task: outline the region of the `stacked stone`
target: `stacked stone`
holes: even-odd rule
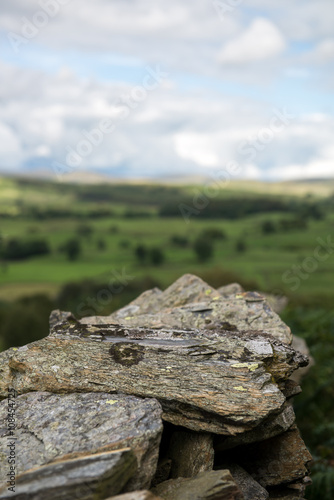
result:
[[[290,377],[307,365],[307,357],[291,347],[293,338],[290,330],[258,292],[244,292],[237,283],[216,290],[195,276],[185,275],[163,292],[157,288],[145,292],[126,307],[107,317],[90,317],[78,321],[69,313],[55,311],[50,318],[51,332],[46,338],[23,347],[10,349],[0,354],[0,446],[1,482],[0,499],[12,498],[25,500],[58,499],[181,500],[224,500],[301,499],[309,479],[307,466],[311,457],[297,429],[291,399],[300,392],[300,386]],[[16,447],[14,491],[10,489],[7,444],[11,438]],[[8,427],[8,389],[16,390],[14,431]]]

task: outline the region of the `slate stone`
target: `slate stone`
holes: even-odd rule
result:
[[[239,487],[242,493],[245,500],[269,500],[269,495],[268,491],[252,478],[252,476],[246,472],[243,468],[236,464],[229,464],[228,468],[234,480]]]
[[[300,480],[303,482],[304,478],[308,476],[308,465],[312,458],[303,441],[295,425],[286,432],[270,439],[258,443],[238,448],[235,457],[238,456],[238,463],[257,481],[266,488],[269,486],[278,486],[283,484],[292,483]]]
[[[158,497],[153,494],[149,491],[145,490],[146,491],[137,491],[121,495],[114,496],[107,499],[105,500],[162,500],[161,497]]]
[[[195,476],[202,472],[212,470],[214,461],[213,434],[187,431],[175,430],[172,435],[167,456],[172,459],[171,478],[179,478],[177,477],[190,478]]]
[[[255,292],[245,292],[229,295],[223,295],[196,276],[185,274],[163,292],[157,291],[145,292],[145,297],[141,296],[124,308],[108,316],[98,316],[88,317],[81,320],[82,324],[104,324],[117,323],[132,327],[163,328],[173,328],[178,329],[191,328],[202,329],[211,328],[215,329],[220,328],[227,330],[260,330],[270,334],[281,341],[290,344],[292,340],[291,330],[279,317],[269,305],[263,296]]]
[[[243,500],[243,496],[239,488],[228,470],[220,471],[202,472],[194,478],[190,479],[181,478],[177,479],[172,479],[162,483],[152,490],[154,493],[160,496],[165,500]]]
[[[257,332],[233,332],[221,330],[197,331],[156,330],[143,328],[133,329],[111,325],[85,326],[78,322],[68,321],[57,324],[48,337],[17,350],[11,349],[0,354],[0,365],[4,376],[0,383],[0,395],[6,398],[8,386],[15,387],[19,394],[31,391],[46,391],[58,393],[85,392],[120,392],[144,397],[157,398],[163,406],[163,418],[171,423],[189,428],[193,430],[233,435],[250,430],[270,416],[281,412],[285,399],[277,383],[286,380],[295,369],[307,363],[307,359],[289,347],[270,336]]]
[[[101,393],[52,394],[48,392],[33,392],[16,397],[16,419],[17,427],[15,431],[17,455],[17,472],[20,473],[30,468],[44,464],[57,458],[66,459],[75,458],[84,454],[131,447],[137,458],[139,468],[131,487],[140,488],[149,487],[156,470],[162,428],[161,405],[155,399],[144,399],[124,395]],[[4,400],[0,405],[0,450],[6,449],[9,432],[5,424],[8,401]],[[0,454],[0,482],[6,481],[6,455]]]
[[[15,493],[8,491],[6,486],[0,490],[0,500],[72,500],[76,499],[85,500],[102,500],[111,495],[116,495],[122,491],[137,469],[136,459],[130,448],[121,450],[85,456],[75,459],[61,461],[30,470],[20,475],[16,479]]]

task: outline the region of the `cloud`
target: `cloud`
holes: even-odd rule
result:
[[[275,5],[267,0],[249,0],[247,7],[242,3],[221,20],[212,2],[166,0],[68,0],[17,0],[3,3],[0,21],[0,34],[7,44],[0,62],[0,160],[3,167],[17,168],[42,164],[50,170],[54,161],[65,165],[69,150],[76,152],[103,120],[109,119],[116,126],[112,133],[104,134],[101,142],[80,158],[77,169],[98,168],[119,175],[140,177],[174,174],[202,174],[222,167],[232,161],[240,164],[241,176],[255,178],[287,177],[295,175],[327,173],[333,157],[331,146],[334,129],[330,99],[322,109],[318,99],[320,82],[329,86],[333,44],[332,29],[333,11],[332,0],[321,0],[316,4],[310,0],[282,0]],[[257,150],[253,143],[268,123],[274,108],[285,106],[293,109],[296,102],[298,109],[306,108],[318,113],[299,115],[264,147]],[[8,32],[22,33],[24,23],[35,22],[37,13],[49,2],[60,8],[15,55],[7,39]],[[143,85],[148,65],[153,69],[158,65],[170,74],[137,102],[126,106],[125,101]],[[254,159],[240,154],[240,144],[246,142],[256,153]]]
[[[266,60],[277,56],[282,53],[286,46],[284,38],[276,26],[270,20],[263,18],[255,18],[252,22],[250,26],[240,35],[225,44],[219,55],[219,61],[223,64],[230,64],[234,65],[245,64]]]
[[[307,54],[305,58],[308,62],[316,64],[325,64],[334,62],[334,38],[328,38],[323,40],[322,40]]]
[[[0,157],[3,163],[7,167],[15,167],[19,166],[22,160],[23,156],[20,141],[17,135],[9,126],[4,123],[0,121]]]

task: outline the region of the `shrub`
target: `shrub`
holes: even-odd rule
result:
[[[173,235],[170,240],[171,244],[181,247],[187,247],[189,243],[189,241],[186,237],[178,235]]]
[[[152,248],[149,253],[150,260],[152,264],[156,266],[160,265],[164,262],[165,258],[165,257],[161,249],[159,248]]]
[[[277,229],[276,226],[273,221],[269,220],[264,220],[261,227],[263,235],[264,234],[270,234],[275,233]]]
[[[221,229],[212,227],[213,228],[208,228],[202,231],[201,236],[204,238],[209,238],[213,240],[223,240],[227,239],[226,233],[222,230]]]
[[[213,255],[213,245],[212,241],[208,239],[204,239],[203,237],[200,237],[196,239],[196,240],[193,247],[199,261],[203,262],[207,261],[211,259]]]
[[[69,240],[61,247],[61,249],[67,256],[68,260],[73,261],[77,260],[79,257],[82,251],[80,241],[74,238]]]
[[[80,224],[77,228],[77,234],[81,237],[85,237],[83,238],[89,239],[91,238],[93,231],[94,233],[94,229],[92,226],[85,224]]]
[[[129,248],[131,246],[131,242],[128,240],[123,240],[119,241],[119,247],[125,249]]]
[[[1,252],[0,256],[4,259],[9,260],[18,260],[25,259],[31,257],[45,255],[50,253],[50,249],[49,245],[47,241],[42,239],[27,240],[23,240],[19,238],[11,238],[6,242],[2,244]]]
[[[135,255],[138,261],[141,263],[145,262],[145,261],[147,257],[147,249],[144,245],[140,244],[138,244],[135,249]]]
[[[102,238],[97,240],[97,249],[100,251],[105,251],[107,247],[106,241]]]
[[[244,240],[240,239],[236,242],[235,250],[239,253],[242,253],[246,251],[247,250],[247,246]]]

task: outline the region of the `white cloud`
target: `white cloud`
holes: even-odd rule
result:
[[[334,132],[333,119],[327,113],[298,117],[250,160],[240,155],[239,146],[267,126],[271,110],[280,106],[268,82],[281,92],[278,98],[291,109],[298,91],[279,85],[281,76],[291,75],[296,79],[291,85],[306,85],[306,79],[311,80],[317,67],[318,84],[313,78],[314,88],[306,92],[308,109],[313,103],[309,96],[315,95],[321,78],[328,83],[329,77],[324,68],[333,60],[333,15],[332,0],[282,0],[276,4],[267,0],[249,0],[247,7],[242,3],[222,20],[217,14],[212,2],[197,0],[112,0],[71,0],[21,49],[15,60],[21,68],[0,62],[0,165],[17,167],[43,161],[49,167],[53,160],[65,163],[68,147],[75,148],[85,137],[82,132],[96,128],[102,119],[109,118],[118,125],[113,133],[105,136],[103,142],[81,161],[80,167],[114,169],[114,173],[139,176],[145,175],[201,173],[220,168],[230,161],[240,162],[243,177],[303,175],[303,172],[328,172],[332,163],[331,143]],[[132,91],[132,85],[121,80],[138,80],[147,65],[160,64],[170,75],[122,120],[122,110],[117,103],[121,96]],[[13,2],[3,2],[0,30],[5,38],[9,30],[21,33],[23,16],[31,21],[41,8],[41,0],[17,0]],[[291,41],[306,41],[311,43],[298,45],[294,53],[291,49]],[[10,61],[14,54],[8,49],[5,55]],[[302,54],[310,44],[308,55]],[[314,104],[314,111],[321,106]],[[67,61],[67,67],[60,68]]]
[[[334,38],[328,38],[321,41],[306,55],[305,59],[311,63],[320,64],[326,64],[334,61]]]
[[[219,61],[224,64],[244,64],[262,61],[278,56],[285,48],[286,44],[284,38],[276,26],[272,22],[267,19],[261,18],[257,18],[252,21],[250,26],[240,35],[225,44],[219,55]]]
[[[6,124],[0,121],[0,157],[4,168],[19,166],[23,156],[22,151],[21,145],[19,139],[13,130]]]
[[[240,164],[240,177],[257,178],[264,176],[268,178],[308,175],[333,174],[334,151],[330,146],[334,135],[334,119],[328,115],[321,113],[296,117],[280,131],[274,133],[269,142],[256,147],[252,141],[260,139],[271,120],[266,106],[252,100],[227,97],[212,92],[207,94],[196,91],[181,91],[169,85],[162,85],[148,93],[147,98],[130,111],[125,119],[117,102],[121,94],[129,94],[133,88],[128,84],[105,83],[78,78],[65,68],[56,75],[41,75],[35,71],[19,70],[2,64],[3,79],[0,85],[0,117],[0,157],[2,166],[19,167],[22,163],[31,164],[44,158],[45,166],[50,169],[54,159],[65,166],[68,146],[76,152],[80,141],[85,140],[84,129],[88,132],[98,127],[102,119],[110,118],[116,126],[114,133],[105,135],[100,145],[92,147],[91,153],[83,157],[78,168],[98,167],[114,171],[116,175],[151,176],[173,174],[204,174],[211,170],[222,168],[231,161]],[[244,141],[250,141],[248,146],[254,149],[255,157],[249,158],[241,153],[240,146]],[[7,85],[11,75],[14,84]],[[21,86],[24,81],[24,92]]]

